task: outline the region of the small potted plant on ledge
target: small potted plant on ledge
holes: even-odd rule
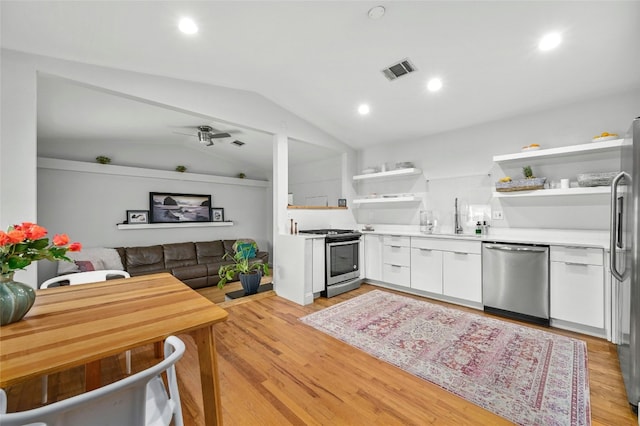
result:
[[[263,274],[269,275],[269,268],[267,264],[260,261],[250,261],[255,257],[258,245],[254,242],[245,242],[237,241],[234,245],[235,255],[231,256],[228,252],[223,257],[223,259],[231,259],[235,263],[221,266],[219,270],[219,275],[220,279],[218,286],[221,290],[227,282],[233,280],[236,275],[238,276],[245,292],[248,295],[257,293]]]

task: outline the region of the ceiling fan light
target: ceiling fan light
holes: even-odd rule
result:
[[[209,133],[200,131],[199,130],[198,135],[199,142],[203,143],[204,142],[208,142],[210,141],[208,135],[209,137]]]

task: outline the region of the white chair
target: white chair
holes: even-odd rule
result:
[[[157,364],[145,370],[100,388],[63,400],[27,411],[6,414],[6,393],[0,388],[0,425],[5,426],[23,426],[35,423],[39,426],[55,426],[59,425],[72,426],[168,426],[173,418],[175,426],[184,426],[175,368],[175,364],[184,354],[185,344],[176,336],[169,336],[164,343],[165,358]],[[166,371],[169,390],[168,395],[161,374]]]
[[[111,277],[131,278],[128,272],[121,270],[98,270],[93,271],[81,272],[63,275],[52,278],[43,282],[40,288],[43,289],[49,288],[52,284],[68,282],[68,285],[72,285],[85,284],[95,282],[105,281]],[[48,399],[48,376],[42,376],[42,404],[46,403]],[[126,370],[127,374],[131,374],[131,351],[129,350],[125,352]]]
[[[128,278],[131,276],[128,272],[121,270],[98,270],[92,271],[74,273],[58,276],[45,281],[39,288],[44,289],[50,287],[52,284],[68,282],[69,285],[85,284],[95,282],[105,281],[110,277],[119,277]]]

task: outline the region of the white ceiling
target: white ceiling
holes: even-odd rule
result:
[[[411,141],[440,132],[556,106],[640,86],[640,1],[374,1],[162,1],[1,1],[2,18],[1,41],[3,47],[82,62],[254,91],[268,98],[355,148],[390,142]],[[101,122],[83,129],[107,137],[112,130],[132,132],[118,136],[140,139],[151,137],[164,143],[184,143],[184,138],[172,139],[154,133],[168,125],[200,125],[202,118],[176,112],[127,114],[125,105],[133,101],[122,101],[119,114],[101,115]],[[68,102],[69,112],[42,118],[38,132],[63,132],[66,125],[78,136],[77,113],[99,107],[105,94],[96,93],[82,94],[77,90],[77,102]],[[418,69],[415,73],[389,83],[380,70],[408,57]],[[557,50],[543,53],[536,49],[538,38],[548,31],[561,31],[564,41]],[[175,27],[180,16],[192,16],[201,30],[194,36],[184,36]],[[431,76],[441,76],[445,88],[435,94],[426,91],[425,84]],[[386,7],[386,15],[377,21],[368,18],[367,11],[378,4]],[[362,118],[355,110],[361,101],[371,104],[371,114]],[[48,87],[52,94],[60,95],[62,88]],[[259,136],[240,133],[237,138]]]

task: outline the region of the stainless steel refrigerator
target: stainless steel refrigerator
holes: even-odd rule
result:
[[[640,206],[640,116],[633,122],[623,141],[621,161],[621,171],[614,179],[612,183],[611,210],[611,230],[610,263],[615,303],[614,332],[613,341],[617,344],[619,360],[629,402],[636,413],[640,399],[640,240],[639,218]]]

